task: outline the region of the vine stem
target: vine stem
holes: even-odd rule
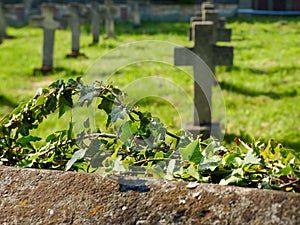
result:
[[[67,145],[76,143],[76,142],[80,140],[80,138],[75,138],[77,139],[69,139],[64,141],[57,145],[54,145],[45,150],[38,153],[38,157],[39,156],[46,154],[48,152],[53,150],[57,148],[60,148]],[[100,138],[98,137],[105,138],[110,138],[115,139],[113,138],[118,138],[118,136],[113,134],[101,133],[92,133],[94,134],[89,134],[84,136],[84,139],[95,138]]]
[[[136,165],[142,163],[142,164],[150,162],[159,161],[166,161],[171,159],[169,158],[152,158],[150,159],[146,159],[138,161],[133,163],[133,165]]]
[[[174,139],[180,140],[181,138],[179,136],[172,133],[168,131],[165,133],[171,137],[176,138]],[[131,112],[139,116],[141,115],[134,109],[131,109]]]

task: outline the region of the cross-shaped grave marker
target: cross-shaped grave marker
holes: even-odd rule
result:
[[[43,51],[42,66],[40,70],[45,74],[53,70],[53,55],[55,36],[55,30],[59,28],[60,26],[59,22],[54,20],[54,16],[56,9],[54,5],[50,3],[43,3],[42,6],[42,15],[40,16],[34,16],[30,17],[30,25],[33,27],[43,28]]]
[[[135,28],[139,28],[141,25],[141,20],[139,4],[140,1],[138,0],[133,0],[130,2],[131,10],[131,15],[134,29]]]
[[[91,2],[89,9],[90,12],[91,26],[92,33],[93,39],[92,43],[95,44],[99,42],[100,31],[100,27],[101,23],[104,18],[104,10],[101,10],[98,2]]]
[[[188,48],[177,47],[174,51],[174,64],[178,66],[193,66],[194,74],[194,126],[190,130],[196,136],[200,132],[209,137],[215,125],[212,122],[212,88],[215,84],[215,79],[208,74],[205,74],[204,69],[199,65],[199,61],[195,61],[190,52],[191,51],[201,58],[207,65],[214,74],[216,65],[233,65],[233,47],[222,46],[218,46],[215,44],[214,31],[214,24],[210,21],[204,21],[200,22],[193,22],[194,47]]]
[[[66,55],[68,56],[67,57],[75,58],[79,56],[83,56],[85,54],[80,53],[80,25],[82,21],[83,18],[81,18],[84,13],[86,13],[86,10],[84,6],[78,3],[71,3],[68,5],[69,13],[68,15],[65,15],[65,18],[67,18],[71,28],[71,38],[72,42],[71,49],[71,53]]]
[[[114,5],[113,0],[106,0],[104,1],[105,7],[105,24],[106,36],[109,37],[113,37],[115,36],[114,19],[114,18],[117,13],[117,9]]]
[[[189,40],[192,40],[193,36],[192,31],[192,24],[193,22],[206,21],[211,21],[215,23],[214,29],[216,41],[222,41],[227,42],[231,41],[231,29],[229,29],[225,28],[225,24],[226,22],[225,18],[221,17],[219,17],[219,14],[215,7],[212,3],[208,2],[204,2],[201,6],[201,13],[197,12],[197,14],[193,17],[191,17],[190,22],[191,24],[189,32]]]

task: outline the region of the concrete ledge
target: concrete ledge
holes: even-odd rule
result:
[[[123,188],[116,182],[98,175],[80,173],[0,167],[0,224],[135,224],[257,224],[291,225],[300,224],[300,194],[235,187],[181,182],[170,182],[158,180],[145,180],[146,189]]]

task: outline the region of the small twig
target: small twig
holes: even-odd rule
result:
[[[299,182],[300,184],[300,180],[298,177],[297,179],[285,184],[283,184],[279,186],[274,185],[270,184],[272,183],[272,179],[273,179],[272,177],[269,183],[270,186],[275,189],[281,189],[289,187],[294,184],[298,183]],[[274,180],[278,180],[280,179],[276,179]]]
[[[138,161],[133,163],[133,165],[142,164],[146,163],[151,162],[159,161],[170,160],[170,158],[149,158],[151,159],[146,159]]]
[[[113,138],[118,138],[118,136],[114,134],[100,133],[93,133],[91,134],[86,135],[85,134],[84,139],[93,138],[100,138],[98,137],[105,138],[110,138],[115,139]]]
[[[167,130],[166,134],[178,140],[182,139],[179,137],[179,136],[172,133],[168,131]]]

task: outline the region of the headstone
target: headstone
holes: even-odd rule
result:
[[[75,58],[84,54],[80,53],[80,25],[83,19],[85,11],[86,10],[82,4],[76,3],[71,3],[68,5],[69,13],[69,14],[64,16],[68,18],[68,22],[71,28],[71,43],[72,41],[71,48],[71,53],[66,55],[68,56],[67,57]]]
[[[52,71],[53,67],[53,55],[55,36],[55,30],[59,28],[59,22],[54,20],[55,9],[56,11],[55,5],[54,5],[50,3],[43,3],[42,6],[42,16],[34,16],[30,17],[30,25],[34,27],[43,28],[43,53],[42,66],[40,70],[45,74],[46,73]]]
[[[114,18],[117,13],[117,9],[114,5],[113,0],[106,0],[104,1],[105,7],[105,24],[106,36],[109,37],[113,37],[115,36],[114,19]]]
[[[101,23],[104,18],[104,11],[101,11],[98,2],[91,2],[89,12],[90,10],[91,28],[93,38],[92,43],[95,44],[99,42],[100,30]]]
[[[6,17],[6,22],[8,25],[15,26],[22,26],[26,25],[27,21],[28,21],[26,17],[25,8],[24,4],[5,4],[4,6]]]
[[[231,41],[231,29],[229,29],[225,28],[226,19],[222,17],[219,17],[219,13],[218,12],[215,8],[214,4],[213,4],[209,2],[203,2],[201,6],[201,13],[197,12],[195,16],[190,18],[191,27],[190,25],[189,36],[189,40],[192,40],[193,35],[192,32],[192,24],[193,22],[206,21],[211,21],[215,23],[214,31],[216,34],[215,36],[217,41],[222,41],[226,42],[227,41]]]
[[[132,11],[133,27],[135,28],[139,28],[141,25],[141,18],[140,14],[139,1],[137,0],[133,0],[132,5]]]
[[[1,44],[5,36],[5,32],[6,34],[5,30],[6,28],[5,19],[2,7],[2,3],[0,1],[0,44]]]
[[[212,88],[215,84],[215,79],[203,75],[202,71],[203,69],[195,62],[191,59],[187,53],[187,48],[175,48],[174,57],[174,64],[178,66],[193,66],[194,72],[194,127],[190,128],[190,131],[196,136],[201,132],[207,137],[209,137],[212,131],[217,124],[213,124],[212,121],[211,110]],[[195,53],[198,56],[206,63],[213,73],[215,73],[215,66],[220,65],[233,65],[233,47],[222,46],[218,46],[215,44],[214,31],[214,24],[210,21],[204,21],[200,22],[193,22],[193,33],[194,47],[188,49]],[[199,84],[201,84],[201,89]]]

